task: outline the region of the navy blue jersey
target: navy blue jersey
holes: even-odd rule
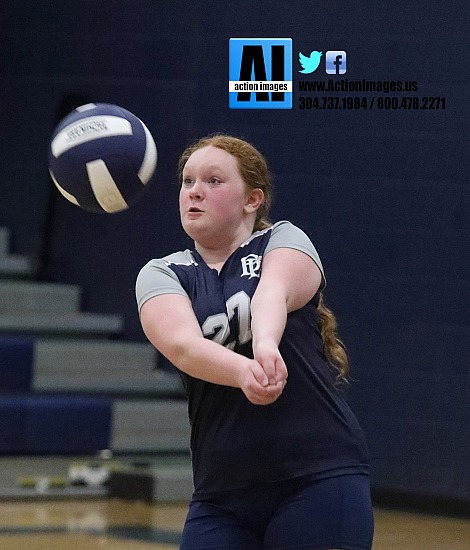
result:
[[[288,381],[281,396],[271,405],[261,406],[251,404],[240,389],[209,383],[182,373],[188,397],[191,432],[191,448],[196,494],[243,487],[260,481],[276,481],[309,474],[321,478],[348,473],[368,473],[368,461],[366,445],[359,424],[335,384],[336,374],[325,356],[317,318],[318,293],[306,306],[288,314],[286,326],[279,348],[288,369]],[[183,251],[148,263],[141,271],[137,280],[136,291],[139,307],[153,296],[170,293],[181,294],[189,297],[204,336],[252,359],[250,303],[259,281],[263,255],[274,248],[283,247],[295,248],[309,255],[323,271],[317,252],[305,233],[288,222],[279,222],[271,228],[255,233],[228,258],[219,273],[207,265],[197,251]]]

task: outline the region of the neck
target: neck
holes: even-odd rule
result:
[[[225,262],[234,251],[251,236],[251,232],[242,232],[232,240],[225,242],[221,242],[219,238],[216,243],[196,241],[195,244],[195,248],[208,266],[219,271]]]
[[[203,246],[199,243],[195,243],[195,248],[200,255],[208,266],[219,271],[225,262],[229,257],[246,239],[237,244],[232,246],[212,248],[211,247]]]

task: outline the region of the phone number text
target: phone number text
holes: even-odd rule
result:
[[[326,97],[310,96],[299,96],[298,106],[300,110],[358,110],[362,109],[367,110],[375,109],[382,110],[441,110],[446,109],[446,97],[427,97],[405,96],[401,97],[387,96],[376,96],[366,97],[352,96],[338,97],[330,96]]]

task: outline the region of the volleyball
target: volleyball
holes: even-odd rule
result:
[[[90,103],[77,108],[65,117],[56,127],[51,137],[48,155],[48,166],[51,177],[59,192],[69,201],[87,211],[99,213],[116,213],[127,209],[140,198],[153,178],[157,164],[157,147],[149,130],[139,118],[127,110],[116,105],[104,103]]]

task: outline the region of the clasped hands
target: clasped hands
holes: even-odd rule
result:
[[[277,344],[273,341],[266,341],[257,343],[253,350],[254,354],[254,360],[249,360],[246,367],[241,374],[240,387],[249,401],[256,405],[267,405],[271,404],[277,400],[281,394],[286,384],[288,375],[285,363],[279,351]]]

